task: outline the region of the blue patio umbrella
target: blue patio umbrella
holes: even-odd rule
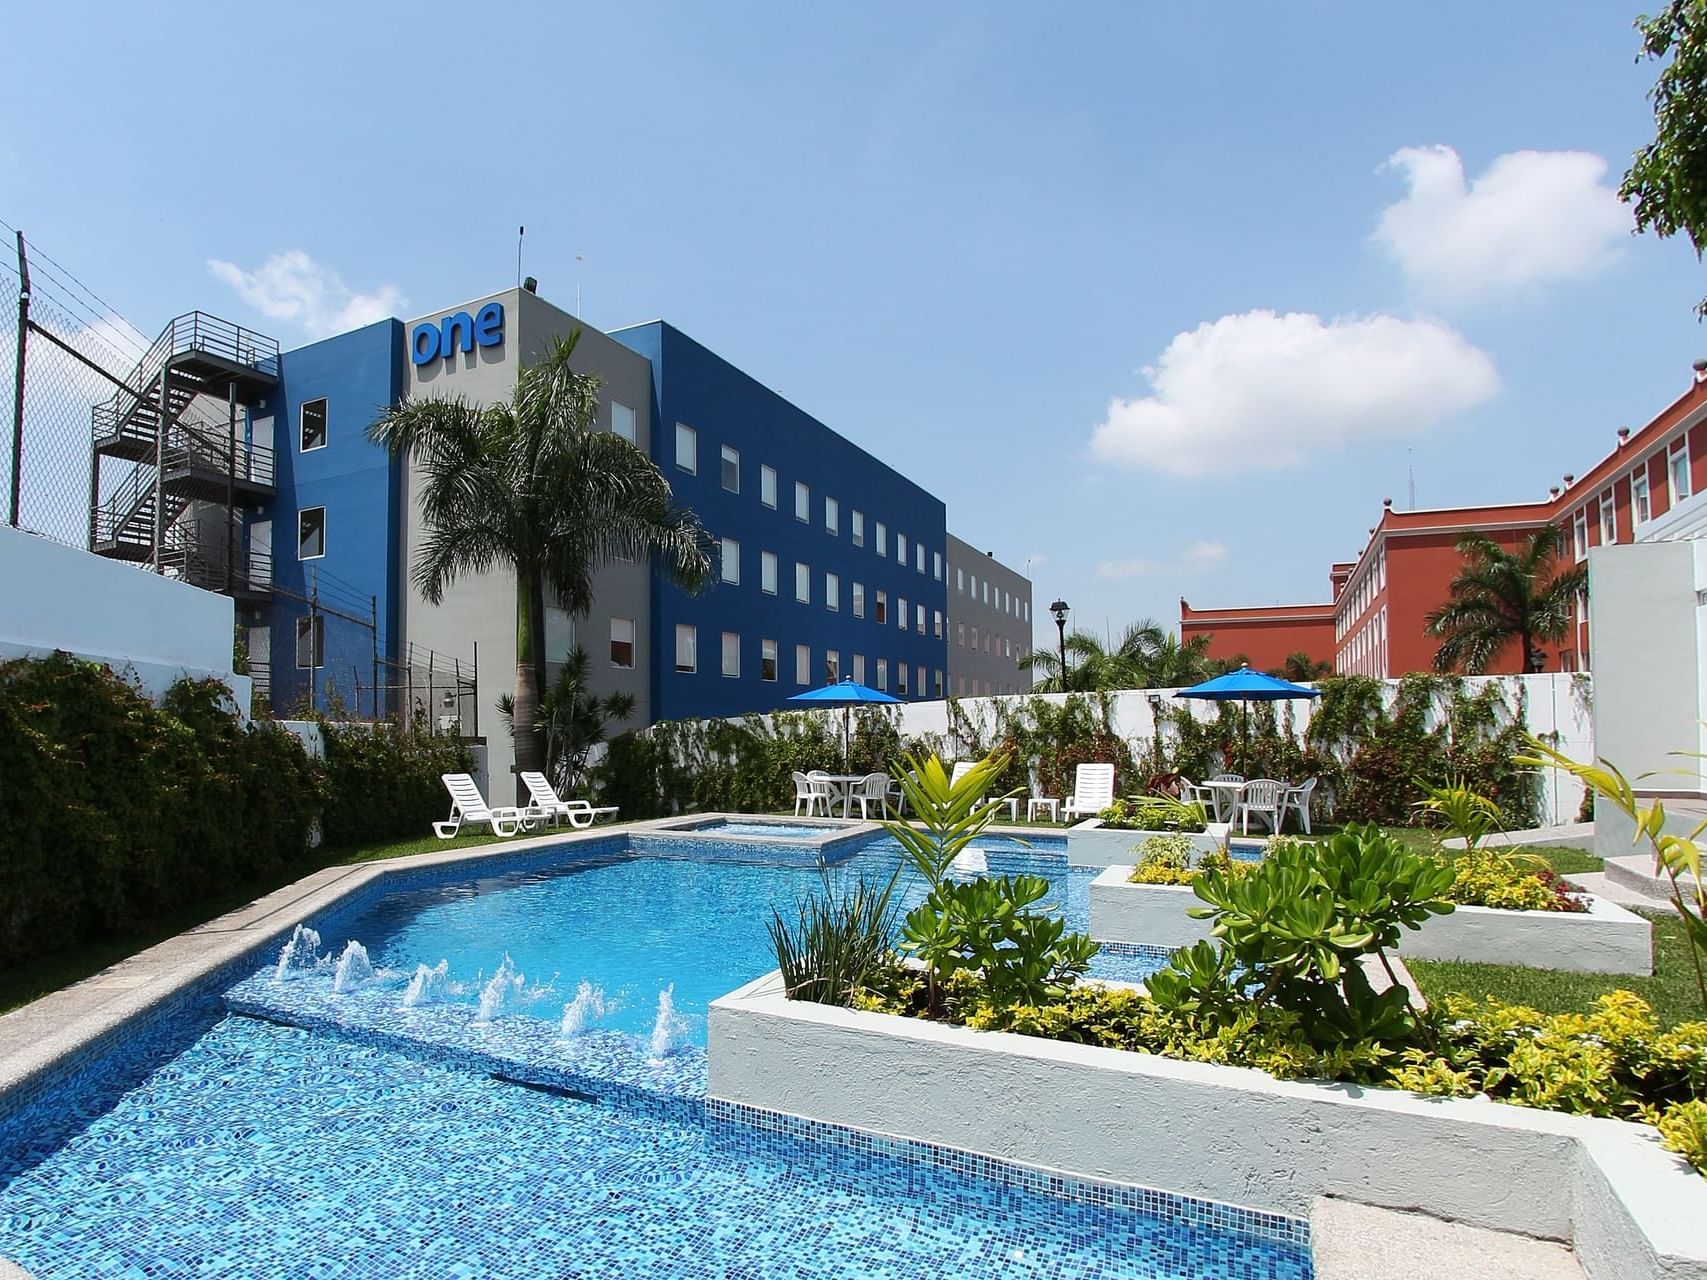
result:
[[[1221,701],[1238,701],[1242,703],[1243,737],[1241,768],[1246,767],[1248,759],[1248,704],[1253,701],[1273,701],[1315,698],[1321,696],[1319,690],[1256,671],[1245,665],[1239,669],[1177,692],[1174,697]]]
[[[844,773],[848,767],[850,748],[849,719],[852,707],[869,704],[898,704],[901,700],[885,692],[873,689],[848,677],[840,681],[824,685],[790,697],[787,702],[822,707],[841,707],[844,711]]]

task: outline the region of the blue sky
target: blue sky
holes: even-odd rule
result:
[[[1060,594],[1095,631],[1147,615],[1173,623],[1181,594],[1200,606],[1325,599],[1328,562],[1356,554],[1387,496],[1404,505],[1409,461],[1421,506],[1539,498],[1681,392],[1707,338],[1691,312],[1707,281],[1686,245],[1629,236],[1630,214],[1607,194],[1653,126],[1630,18],[1616,3],[1612,4],[880,5],[837,8],[794,4],[293,6],[201,16],[118,8],[94,28],[74,6],[27,6],[10,31],[27,56],[0,78],[0,111],[29,125],[0,136],[0,212],[145,330],[198,306],[299,341],[373,313],[423,311],[513,282],[516,224],[527,224],[527,269],[556,302],[573,307],[578,269],[587,321],[606,328],[664,316],[946,499],[953,531],[1032,573],[1039,607]]]

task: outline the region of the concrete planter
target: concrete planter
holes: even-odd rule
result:
[[[709,1020],[709,1098],[1094,1178],[1134,1184],[1294,1217],[1307,1217],[1314,1197],[1330,1195],[1573,1244],[1588,1280],[1707,1280],[1707,1182],[1662,1148],[1653,1129],[1632,1123],[1570,1116],[1474,1100],[1427,1099],[1393,1090],[1272,1079],[1263,1073],[785,1000],[774,972],[712,1003]]]
[[[1607,900],[1591,896],[1587,913],[1522,911],[1460,905],[1451,915],[1431,918],[1420,930],[1404,932],[1397,951],[1405,959],[1446,959],[1583,972],[1647,974],[1652,972],[1651,922]],[[1188,917],[1186,909],[1201,902],[1188,886],[1130,884],[1131,865],[1108,867],[1090,886],[1090,932],[1096,940],[1180,947],[1209,936],[1209,922]]]
[[[1211,822],[1204,833],[1182,833],[1106,828],[1101,819],[1093,818],[1076,825],[1068,831],[1068,859],[1070,865],[1100,867],[1123,863],[1130,867],[1138,859],[1136,851],[1150,836],[1183,834],[1192,841],[1197,857],[1226,847],[1232,830],[1229,824]]]

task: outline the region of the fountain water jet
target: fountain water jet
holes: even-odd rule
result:
[[[333,980],[333,992],[342,994],[347,993],[373,978],[374,973],[366,948],[358,941],[350,939],[337,962]]]
[[[506,952],[499,968],[485,985],[480,996],[476,1021],[488,1022],[502,1012],[506,1004],[521,997],[524,990],[525,976],[518,973],[510,957]]]
[[[604,1017],[613,1007],[606,999],[602,987],[596,987],[583,979],[578,985],[575,996],[565,1005],[561,1026],[561,1033],[564,1038],[576,1038],[586,1033],[596,1021]]]
[[[664,1060],[679,1053],[688,1045],[688,1027],[685,1019],[675,1011],[673,1001],[673,982],[659,994],[658,1010],[650,1042],[650,1057],[654,1060]]]
[[[445,996],[448,974],[448,960],[442,959],[437,965],[430,968],[424,964],[419,964],[404,993],[402,1002],[403,1008],[412,1008],[441,1000]]]
[[[318,960],[320,938],[317,931],[298,923],[289,939],[281,949],[275,970],[275,981],[282,983],[289,981],[300,973],[314,968]]]

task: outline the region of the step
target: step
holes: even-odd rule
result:
[[[1594,823],[1572,823],[1491,834],[1481,842],[1486,847],[1564,847],[1591,852],[1594,848]],[[1464,841],[1460,836],[1442,840],[1443,847],[1451,849],[1463,849]]]
[[[1652,898],[1669,899],[1672,888],[1670,880],[1662,873],[1657,873],[1651,855],[1638,853],[1604,860],[1604,870],[1609,882]]]
[[[1585,1280],[1575,1254],[1564,1244],[1451,1222],[1418,1213],[1372,1207],[1341,1199],[1318,1197],[1313,1203],[1310,1220],[1314,1280]]]

